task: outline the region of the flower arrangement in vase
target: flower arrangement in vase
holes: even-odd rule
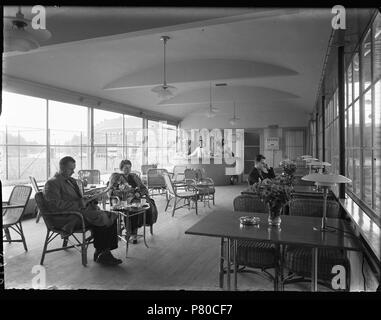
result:
[[[281,213],[284,206],[290,199],[291,192],[292,188],[289,184],[289,178],[285,175],[280,175],[272,179],[265,179],[251,186],[251,191],[259,196],[267,205],[269,210],[269,214],[268,223],[274,226],[279,226],[281,222]]]
[[[294,184],[294,174],[296,170],[297,167],[295,163],[292,161],[288,159],[286,159],[280,162],[280,167],[284,168],[283,169],[283,171],[282,175],[285,176],[286,181],[287,179],[286,183],[291,186]]]

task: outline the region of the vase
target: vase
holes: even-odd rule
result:
[[[277,207],[269,207],[268,223],[270,226],[274,226],[279,227],[281,223],[281,208]]]

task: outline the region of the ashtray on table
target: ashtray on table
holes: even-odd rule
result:
[[[259,224],[260,220],[260,218],[259,217],[249,216],[243,216],[239,218],[241,224],[244,225],[255,225]]]

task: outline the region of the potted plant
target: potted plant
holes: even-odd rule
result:
[[[291,188],[289,184],[289,180],[286,175],[280,175],[272,179],[265,179],[251,186],[251,191],[258,195],[261,199],[263,201],[267,204],[269,212],[268,223],[272,226],[280,226],[281,220],[281,214],[282,210],[286,203],[290,200]]]

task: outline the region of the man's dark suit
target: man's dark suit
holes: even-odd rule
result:
[[[106,249],[110,249],[111,250],[117,247],[117,230],[116,221],[110,218],[108,212],[100,210],[97,206],[89,204],[85,209],[81,209],[81,201],[82,195],[77,184],[75,179],[71,178],[67,178],[57,172],[52,178],[47,181],[44,187],[44,196],[48,210],[53,212],[72,211],[81,212],[85,218],[85,222],[91,227],[94,235],[94,247],[101,250]],[[80,221],[78,217],[72,216],[55,218],[49,220],[51,224],[64,230],[69,233],[80,226]]]
[[[254,166],[249,174],[248,180],[250,185],[251,185],[267,178],[271,179],[276,177],[273,169],[271,166],[268,170],[268,173],[262,172],[264,171],[259,170]]]

